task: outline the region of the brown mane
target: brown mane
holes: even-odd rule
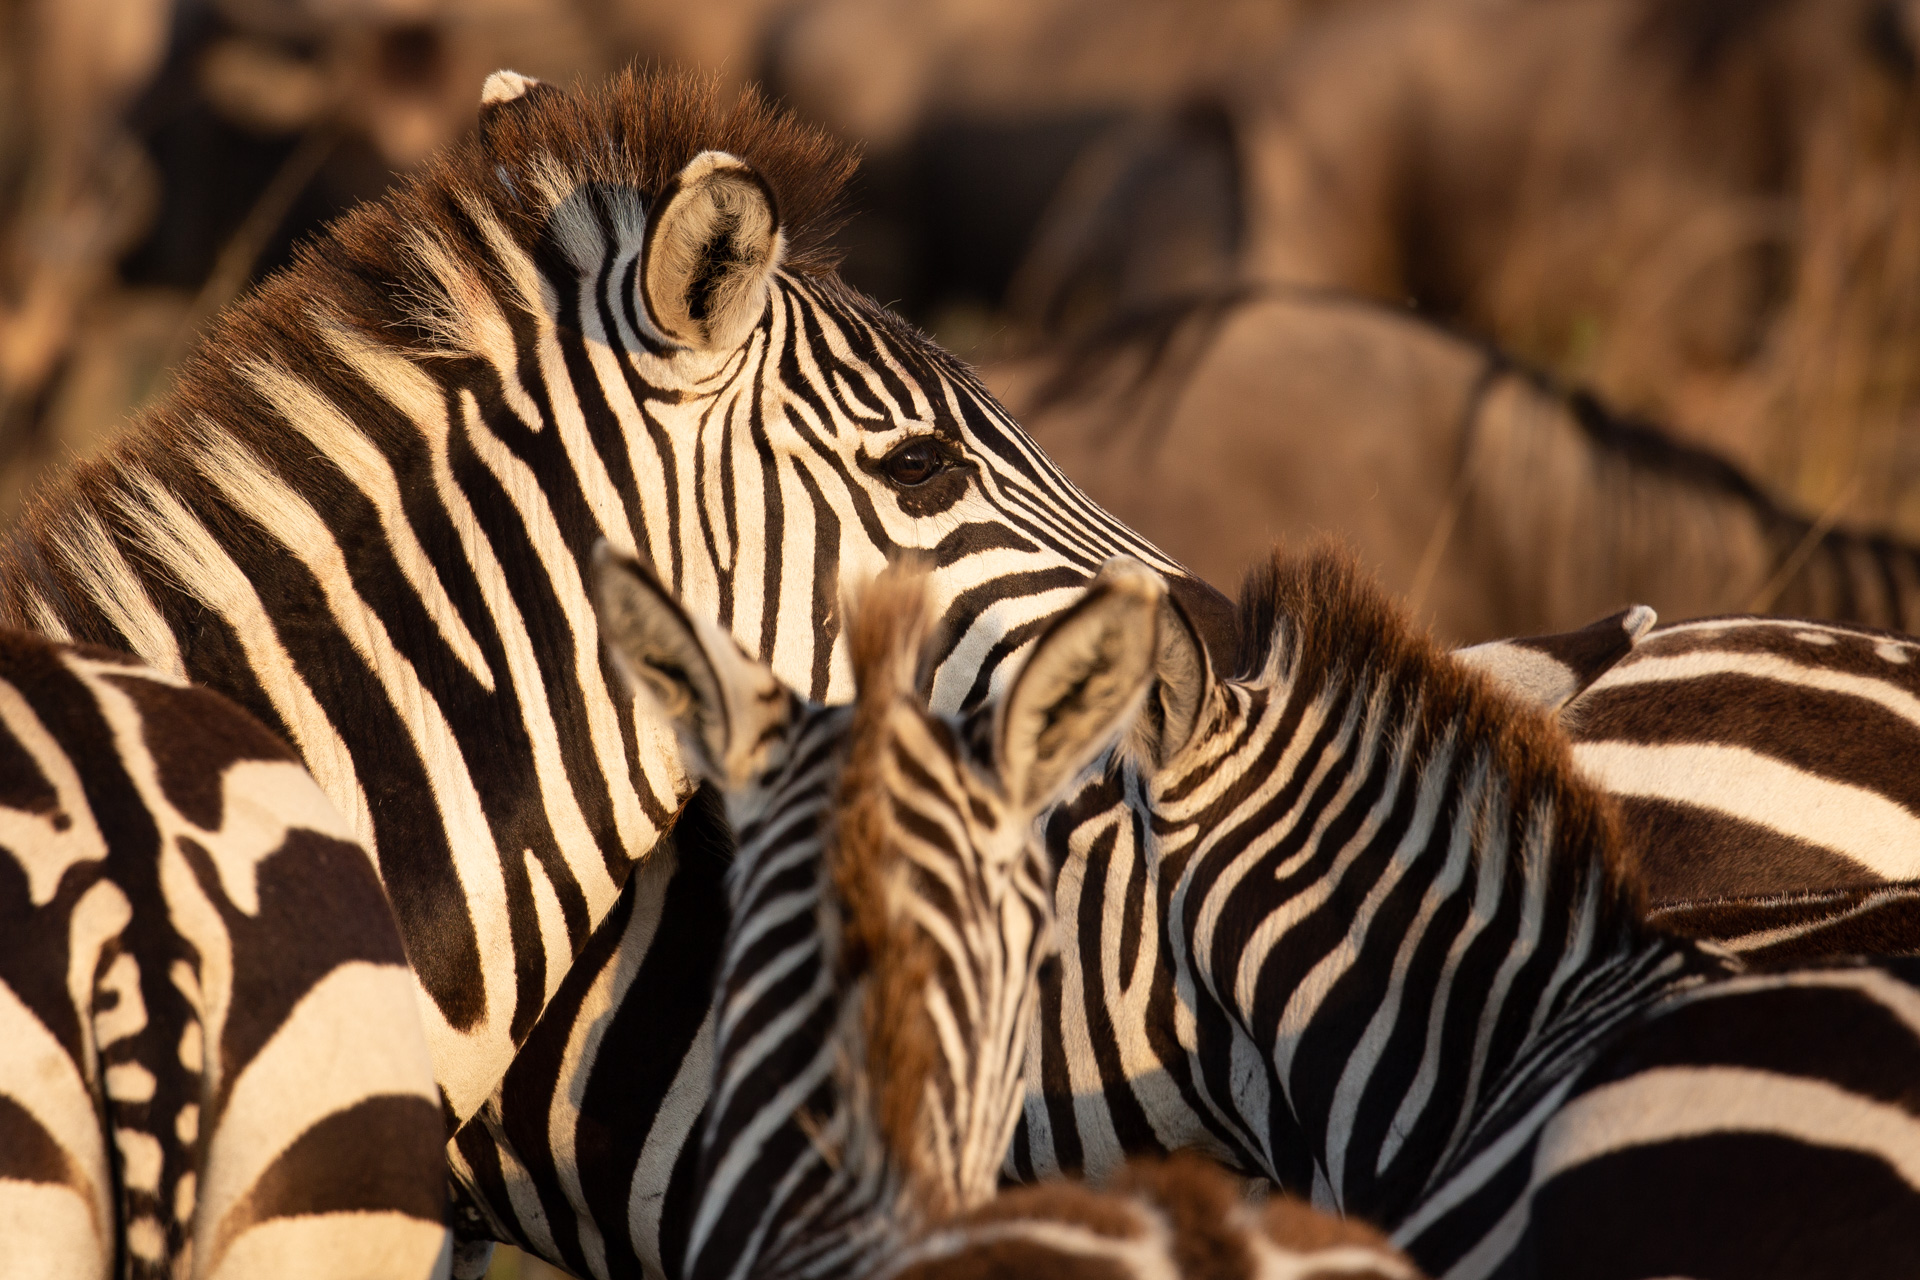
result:
[[[852,731],[835,810],[835,828],[828,842],[829,869],[841,908],[841,975],[867,980],[862,1017],[867,1061],[856,1065],[872,1083],[881,1135],[895,1159],[911,1178],[918,1164],[920,1107],[925,1082],[936,1058],[936,1033],[926,1012],[926,987],[935,969],[929,940],[894,916],[890,899],[898,858],[888,834],[892,821],[886,761],[894,746],[890,721],[901,698],[916,698],[915,671],[930,619],[924,576],[896,569],[883,574],[864,590],[849,620],[848,641],[857,694]]]
[[[1388,691],[1397,705],[1417,707],[1415,751],[1423,757],[1450,732],[1461,742],[1484,746],[1494,770],[1506,780],[1514,823],[1523,824],[1545,804],[1552,805],[1555,838],[1566,857],[1594,856],[1613,889],[1613,899],[1640,919],[1646,894],[1612,800],[1575,770],[1567,737],[1543,711],[1522,702],[1458,662],[1408,619],[1343,547],[1324,542],[1303,555],[1289,555],[1277,546],[1268,562],[1250,571],[1240,593],[1240,679],[1253,679],[1277,657],[1296,688],[1309,697],[1328,687],[1362,681]]]

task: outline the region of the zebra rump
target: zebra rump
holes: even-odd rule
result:
[[[20,632],[0,632],[0,1135],[0,1236],[10,1274],[53,1277],[369,1277],[415,1280],[446,1273],[444,1121],[400,939],[370,857],[295,757],[263,727],[221,697],[107,651],[60,646]]]

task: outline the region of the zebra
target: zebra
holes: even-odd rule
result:
[[[1920,787],[1912,766],[1920,757],[1920,641],[1894,633],[1814,621],[1738,616],[1693,620],[1653,631],[1577,696],[1564,714],[1578,767],[1620,801],[1626,823],[1640,836],[1650,918],[1688,935],[1712,938],[1753,959],[1777,960],[1819,954],[1920,952]]]
[[[1009,1162],[1022,1175],[1074,1166],[1096,1175],[1130,1154],[1196,1147],[1338,1211],[1383,1223],[1414,1262],[1437,1276],[1823,1274],[1894,1274],[1910,1263],[1920,1214],[1920,1131],[1911,1084],[1920,1065],[1920,965],[1905,959],[1759,973],[1726,952],[1649,927],[1612,805],[1576,771],[1565,737],[1420,638],[1340,556],[1274,561],[1243,595],[1241,676],[1217,679],[1196,636],[1161,645],[1159,715],[1134,748],[1154,769],[1109,768],[1047,818],[1063,935],[1061,972],[1046,994],[1029,1070],[1036,1082]],[[1078,802],[1106,812],[1116,785],[1139,835],[1074,820]],[[1126,903],[1102,918],[1085,903]]]
[[[595,580],[602,631],[639,693],[671,718],[694,769],[722,790],[741,845],[728,879],[731,924],[716,987],[715,1102],[704,1127],[689,1277],[846,1275],[927,1277],[1030,1272],[1097,1261],[1112,1275],[1414,1277],[1413,1268],[1363,1225],[1324,1218],[1290,1200],[1261,1209],[1242,1201],[1226,1174],[1196,1158],[1128,1167],[1105,1192],[1063,1183],[996,1195],[997,1170],[1024,1096],[1024,1061],[1040,971],[1055,953],[1047,864],[1031,821],[1138,714],[1154,664],[1161,583],[1150,571],[1108,577],[1048,626],[1001,697],[966,719],[934,715],[914,686],[927,630],[919,580],[888,574],[866,589],[849,621],[856,705],[807,704],[717,628],[690,617],[643,565],[604,556]]]
[[[112,451],[39,496],[0,550],[0,622],[119,649],[227,695],[291,744],[376,858],[412,967],[447,1126],[461,1239],[505,1239],[581,1275],[660,1271],[678,1251],[712,1034],[707,997],[724,929],[723,824],[680,766],[669,731],[621,698],[586,595],[587,561],[597,540],[648,554],[690,609],[730,630],[795,687],[822,701],[851,692],[838,592],[910,550],[928,553],[937,613],[933,702],[950,711],[988,698],[1017,654],[1112,554],[1131,554],[1164,574],[1196,615],[1230,623],[1227,602],[1081,496],[960,364],[835,277],[826,240],[851,153],[748,93],[728,102],[697,76],[628,74],[576,93],[503,71],[485,82],[478,132],[302,248],[294,265],[223,316],[167,396]],[[462,1248],[460,1272],[482,1266],[487,1247]]]
[[[0,1046],[0,1244],[10,1273],[30,1277],[325,1276],[420,1280],[448,1272],[443,1122],[404,951],[367,851],[284,744],[227,700],[107,650],[62,646],[23,632],[0,631]]]

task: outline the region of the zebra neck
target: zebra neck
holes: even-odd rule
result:
[[[1640,927],[1629,890],[1609,869],[1605,815],[1576,793],[1509,769],[1509,758],[1475,740],[1470,722],[1423,723],[1420,704],[1361,688],[1312,698],[1248,696],[1234,750],[1171,786],[1158,787],[1154,815],[1167,935],[1181,993],[1194,1007],[1186,1040],[1204,1107],[1270,1175],[1326,1204],[1391,1222],[1489,1122],[1582,1063],[1603,1034],[1670,988],[1719,965],[1711,956]]]
[[[314,307],[266,338],[217,344],[177,398],[142,425],[107,465],[48,505],[11,546],[4,569],[9,608],[42,629],[131,651],[232,697],[291,743],[376,857],[422,989],[436,1071],[456,1120],[470,1117],[492,1091],[588,936],[611,908],[634,861],[655,846],[690,790],[663,735],[645,732],[601,652],[586,586],[587,561],[607,513],[626,509],[611,480],[588,480],[581,440],[514,409],[514,387],[466,362],[421,357],[359,333]],[[246,310],[234,324],[243,337],[261,318]]]

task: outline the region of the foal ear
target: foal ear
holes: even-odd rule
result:
[[[769,280],[780,262],[785,246],[772,190],[756,169],[729,153],[709,149],[692,159],[663,191],[648,222],[640,269],[641,290],[652,324],[668,339],[695,350],[730,351],[742,344],[765,310]]]
[[[1035,814],[1055,801],[1083,768],[1114,742],[1138,714],[1153,674],[1156,649],[1156,615],[1166,590],[1159,577],[1140,565],[1138,573],[1101,574],[1082,597],[1043,632],[998,706],[994,737],[1001,783],[1012,804]]]
[[[637,698],[675,728],[689,771],[726,789],[744,782],[769,728],[786,714],[788,702],[771,670],[745,655],[725,631],[686,612],[645,563],[614,553],[602,542],[594,549],[593,600],[602,639]]]
[[[1187,610],[1170,594],[1162,600],[1158,614],[1153,688],[1134,730],[1135,743],[1155,767],[1164,767],[1189,741],[1214,682],[1208,649]]]

